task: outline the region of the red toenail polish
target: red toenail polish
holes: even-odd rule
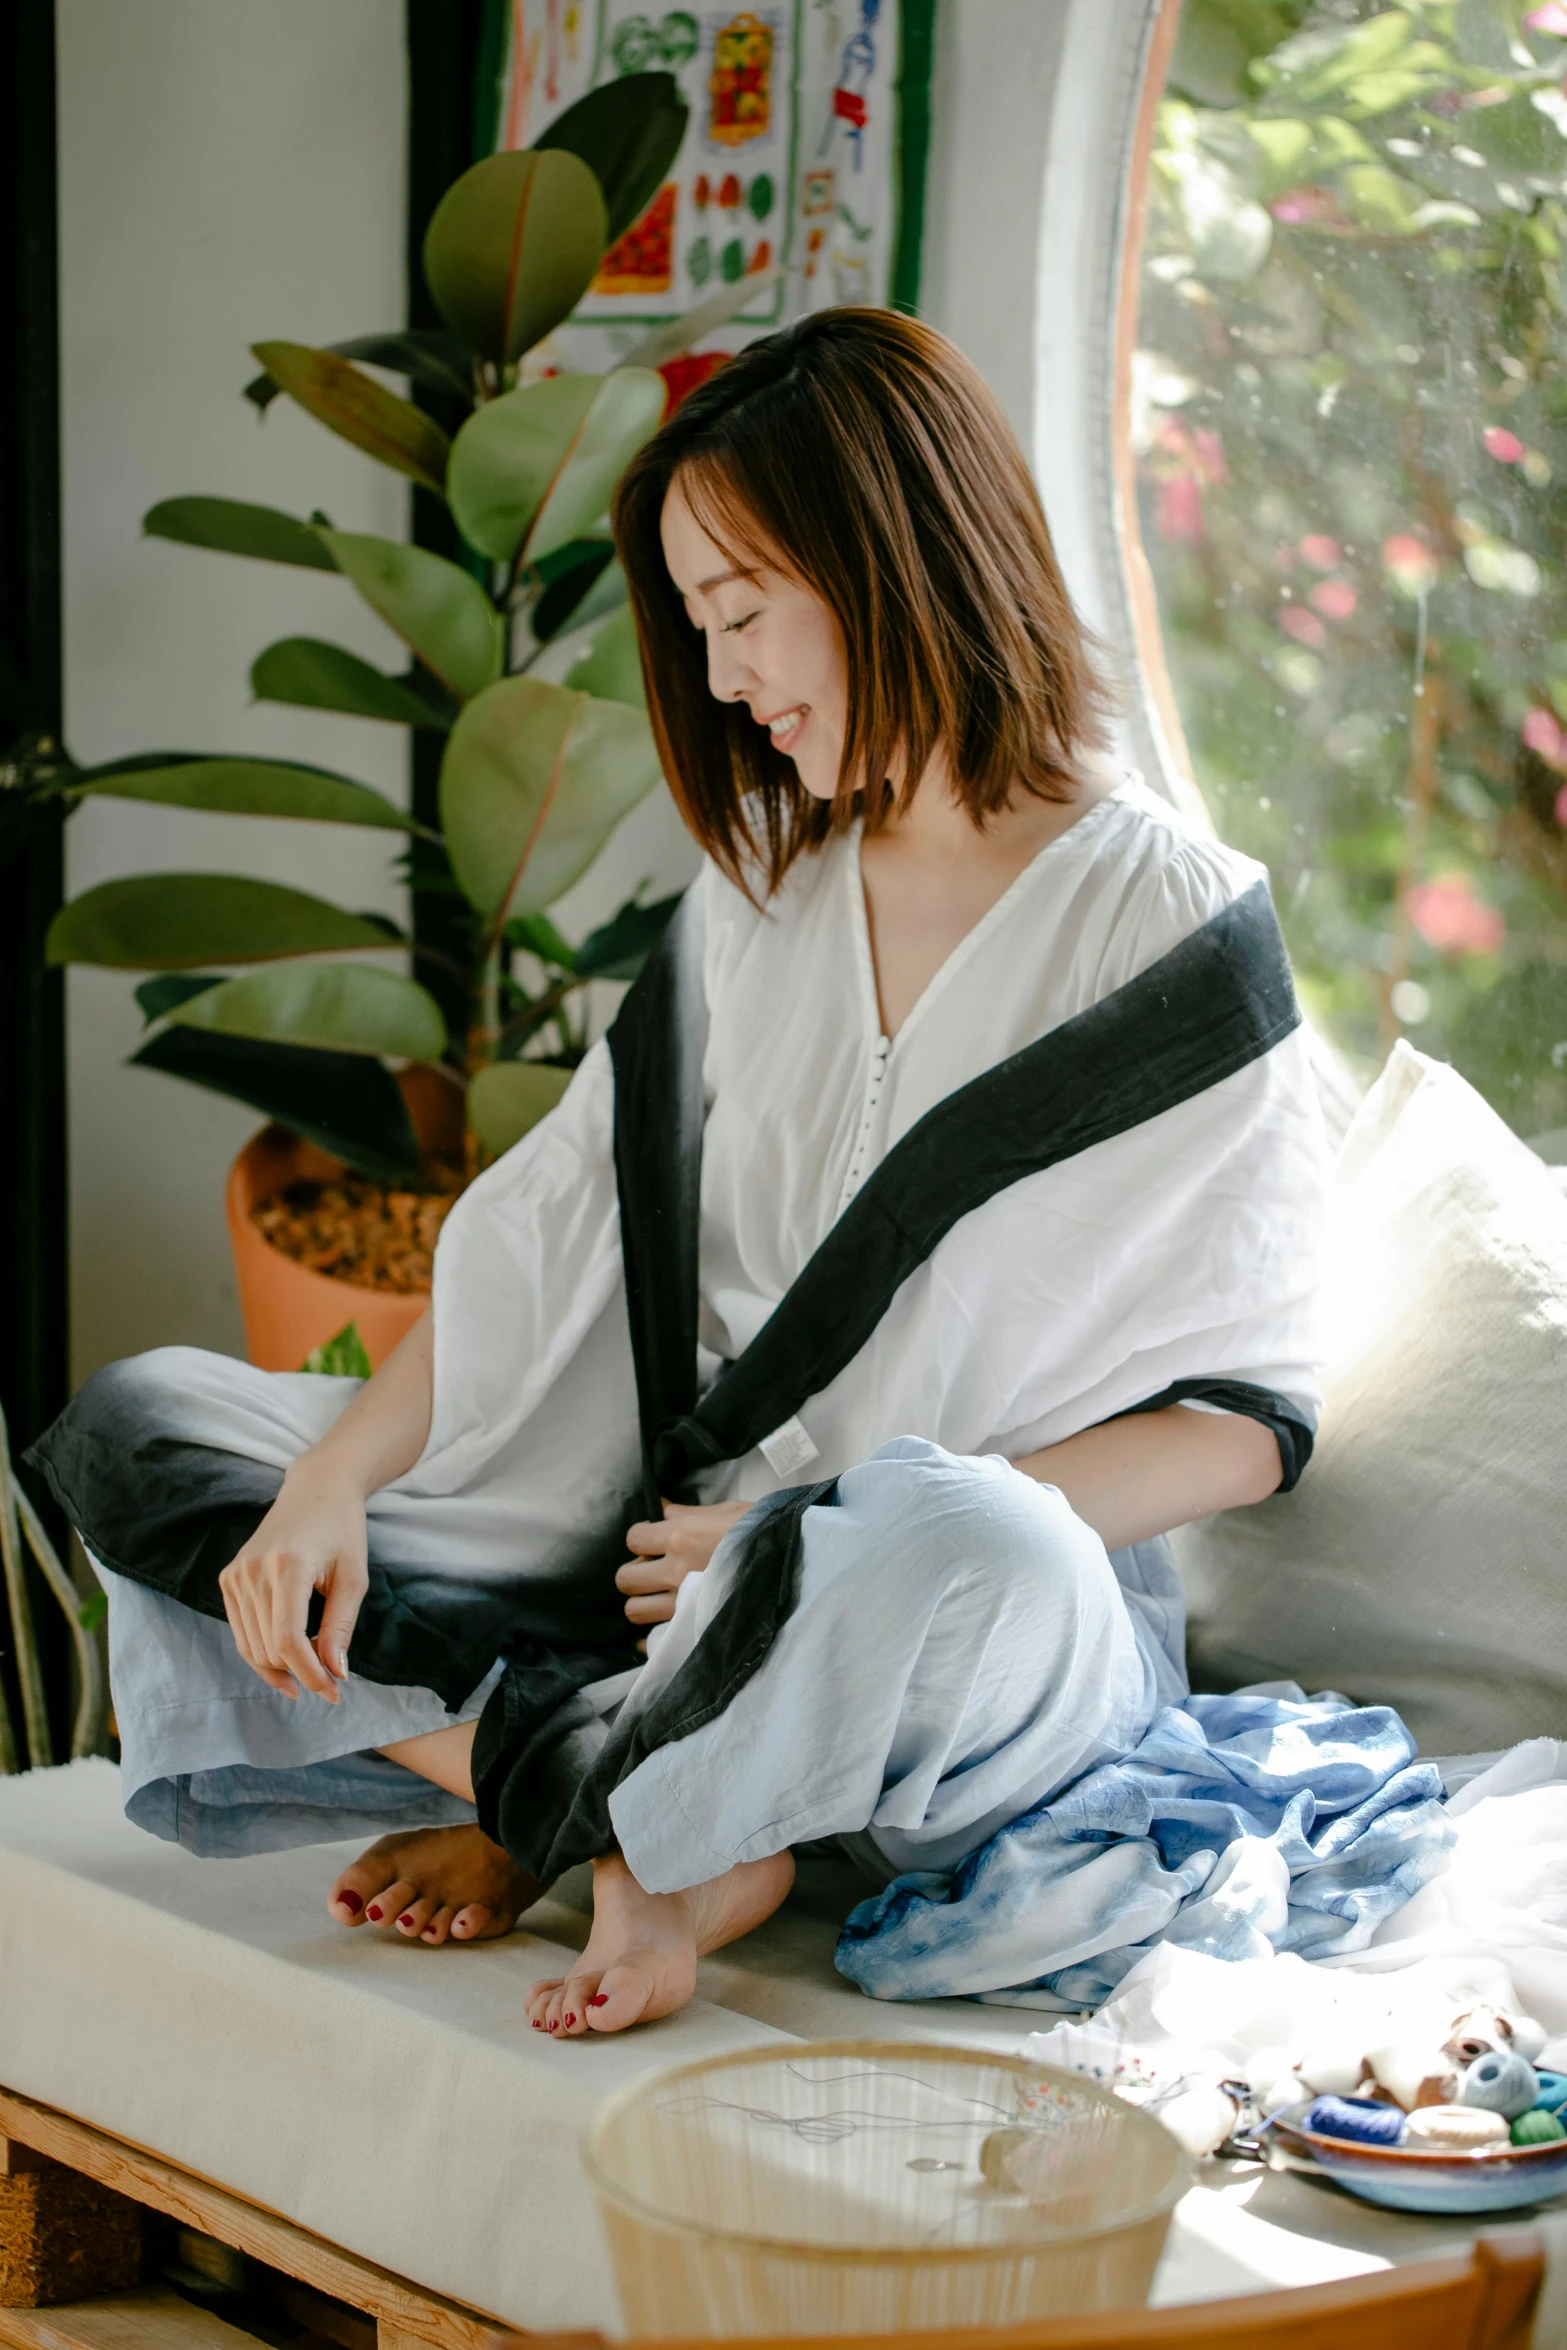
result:
[[[366,1912],[368,1919],[375,1922],[381,1922],[383,1914],[379,1905],[371,1905]]]
[[[587,2004],[591,2007],[599,2007],[608,2003],[609,1995],[600,1993],[591,1997]]]
[[[551,2033],[555,2032],[558,2028],[558,2021],[551,2021],[548,2028]]]
[[[345,1889],[336,1896],[338,1904],[354,1914],[358,1914],[363,1906],[362,1900],[358,1893],[350,1889]]]
[[[397,1921],[400,1928],[408,1928],[412,1926],[414,1922],[411,1913],[404,1913]]]
[[[574,2027],[577,2020],[574,2014],[567,2014],[564,2018],[565,2025],[569,2027]]]

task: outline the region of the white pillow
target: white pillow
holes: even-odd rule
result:
[[[1536,1734],[1567,1736],[1567,1200],[1549,1171],[1456,1073],[1400,1043],[1347,1133],[1330,1197],[1321,1300],[1326,1407],[1314,1458],[1295,1492],[1185,1528],[1174,1540],[1190,1600],[1193,1687],[1222,1688],[1283,1677],[1396,1706],[1431,1755],[1493,1749]]]

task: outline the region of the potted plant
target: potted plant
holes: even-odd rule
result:
[[[671,75],[650,72],[590,92],[531,148],[484,159],[447,190],[424,242],[425,277],[445,328],[374,335],[321,350],[279,340],[254,346],[265,373],[247,388],[260,409],[284,393],[333,431],[447,503],[458,558],[223,497],[174,497],[147,513],[146,531],[187,545],[339,574],[407,644],[410,666],[394,677],[336,644],[292,636],[262,651],[250,674],[257,697],[443,734],[438,827],[424,826],[364,783],[328,769],[271,758],[154,751],[92,769],[56,767],[48,788],[212,811],[374,827],[405,837],[410,887],[442,896],[448,911],[438,955],[376,918],[246,873],[136,875],[101,883],[62,908],[49,933],[49,959],[147,972],[136,993],[152,1032],[132,1059],[258,1107],[272,1121],[235,1163],[227,1197],[250,1354],[267,1368],[290,1368],[338,1334],[321,1367],[360,1369],[382,1357],[422,1308],[435,1229],[460,1184],[552,1108],[586,1046],[584,990],[592,979],[633,977],[674,903],[626,903],[608,924],[573,945],[547,911],[584,873],[615,826],[659,780],[629,609],[604,517],[622,466],[663,417],[669,387],[655,368],[736,311],[751,289],[734,287],[603,375],[530,372],[526,358],[569,314],[664,181],[687,116]],[[395,370],[457,411],[452,434],[360,364]],[[568,635],[578,648],[560,683],[536,674],[540,654]],[[413,975],[385,968],[386,949],[413,945]]]

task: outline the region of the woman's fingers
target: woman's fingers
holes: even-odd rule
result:
[[[224,1591],[225,1603],[239,1652],[246,1663],[269,1687],[292,1699],[297,1698],[298,1692],[291,1674],[271,1661],[255,1604],[255,1595],[242,1584]]]
[[[264,1560],[256,1593],[257,1615],[262,1625],[268,1662],[275,1668],[289,1671],[301,1687],[316,1695],[336,1700],[336,1683],[319,1660],[307,1638],[309,1602],[313,1587],[305,1563],[291,1555]]]
[[[670,1588],[681,1580],[686,1570],[667,1557],[649,1561],[629,1560],[617,1572],[615,1580],[618,1589],[626,1593],[643,1593]]]
[[[305,1637],[311,1584],[301,1563],[283,1555],[243,1553],[220,1575],[220,1589],[237,1648],[244,1662],[270,1687],[294,1698],[302,1688],[329,1699],[336,1697],[336,1685]]]
[[[249,1593],[240,1579],[237,1562],[219,1576],[220,1590],[238,1653],[249,1668],[265,1678],[270,1669]]]
[[[321,1623],[315,1638],[315,1650],[330,1674],[338,1680],[347,1679],[349,1646],[368,1583],[367,1572],[357,1561],[351,1566],[340,1560],[335,1561],[322,1585],[325,1601]]]
[[[240,1658],[248,1666],[255,1670],[256,1658],[252,1650],[251,1637],[238,1587],[229,1580],[233,1571],[230,1567],[219,1576],[219,1589],[231,1633]]]
[[[638,1522],[627,1529],[626,1541],[633,1556],[616,1572],[616,1588],[629,1595],[625,1612],[632,1624],[655,1624],[669,1620],[674,1611],[674,1595],[687,1576],[705,1569],[724,1534],[744,1515],[748,1504],[665,1505],[671,1514],[664,1522]]]
[[[635,1523],[627,1529],[626,1538],[628,1549],[641,1556],[658,1556],[666,1552],[670,1545],[671,1525],[665,1521],[658,1522],[644,1521]]]
[[[632,1598],[626,1602],[625,1615],[634,1624],[653,1624],[669,1620],[674,1615],[675,1595],[670,1591],[663,1591],[649,1596]]]
[[[347,1485],[291,1482],[292,1473],[248,1543],[224,1569],[218,1581],[239,1656],[269,1686],[294,1696],[302,1690],[332,1702],[347,1671],[347,1650],[368,1584],[364,1496]],[[310,1612],[315,1591],[323,1593],[322,1627],[313,1640],[309,1633]]]
[[[338,1701],[338,1683],[321,1661],[304,1630],[300,1628],[282,1633],[276,1641],[278,1662],[286,1667],[302,1687],[334,1704]]]

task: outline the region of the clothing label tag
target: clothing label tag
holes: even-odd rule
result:
[[[819,1456],[819,1448],[808,1434],[798,1417],[793,1417],[761,1441],[759,1449],[776,1475],[786,1477],[803,1468]]]

